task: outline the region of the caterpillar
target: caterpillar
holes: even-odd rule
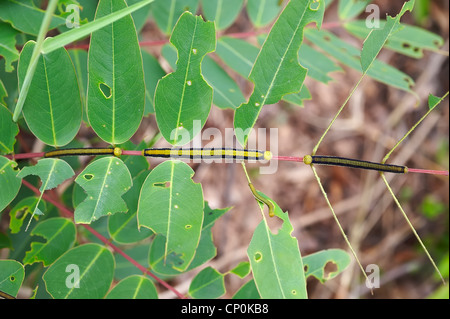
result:
[[[404,174],[408,172],[408,168],[406,166],[402,166],[389,164],[385,164],[360,160],[346,158],[342,157],[326,156],[314,156],[308,155],[303,158],[303,162],[308,165],[314,164],[340,166],[356,168],[379,171],[384,172],[397,173]]]
[[[150,149],[146,149],[142,152],[144,156],[152,157],[173,158],[203,159],[215,159],[219,158],[226,159],[249,160],[270,160],[272,156],[271,152],[267,151],[253,150],[243,150],[228,148],[191,148],[187,149],[154,148]]]
[[[269,211],[269,217],[273,217],[275,215],[274,210],[274,204],[269,200],[260,195],[256,190],[252,183],[249,183],[249,187],[252,193],[256,200],[257,200],[261,203],[266,205],[268,207]]]
[[[117,148],[77,148],[65,149],[55,150],[44,153],[45,158],[55,157],[68,156],[75,156],[82,155],[80,156],[89,155],[113,155],[119,157],[122,153],[122,149],[115,147]]]

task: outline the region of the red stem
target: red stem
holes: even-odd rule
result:
[[[438,175],[449,176],[449,171],[430,170],[422,169],[408,168],[408,172],[411,173],[416,173],[427,174]]]
[[[186,299],[186,297],[164,281],[162,280],[152,273],[146,268],[129,256],[122,250],[118,247],[113,244],[106,238],[91,227],[85,224],[80,224],[106,245],[112,248],[114,251],[122,256],[144,273],[150,276],[163,286],[175,293],[178,297],[182,299]],[[73,212],[67,208],[62,204],[56,200],[44,193],[42,197],[43,199],[52,204],[59,209],[64,216],[73,219]],[[40,192],[36,187],[24,180],[21,180],[23,184],[39,196]]]

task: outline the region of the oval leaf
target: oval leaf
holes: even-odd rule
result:
[[[112,254],[108,249],[97,244],[86,244],[70,249],[50,266],[43,276],[46,288],[49,294],[56,299],[99,299],[105,296],[112,282],[114,273],[114,258]]]
[[[299,249],[297,239],[291,235],[293,229],[286,212],[285,214],[275,202],[275,215],[283,220],[283,224],[276,234],[272,233],[265,219],[256,228],[247,251],[256,285],[262,298],[287,299],[303,299],[307,298],[306,283],[302,260]],[[260,192],[257,192],[262,196],[270,200],[267,196]]]
[[[165,236],[165,258],[171,252],[177,255],[179,261],[171,266],[177,270],[183,271],[187,268],[193,259],[198,245],[202,229],[203,215],[203,195],[201,185],[194,183],[191,179],[194,173],[192,169],[185,163],[178,161],[166,161],[159,165],[149,174],[142,187],[138,205],[138,228],[143,226],[149,228],[154,232]]]
[[[303,257],[303,263],[306,277],[312,276],[316,277],[319,281],[323,283],[326,281],[335,277],[347,268],[351,261],[350,257],[344,250],[338,249],[328,249],[311,254]],[[330,262],[335,265],[336,270],[327,274],[326,275],[325,268]]]
[[[28,94],[23,106],[23,115],[29,128],[35,136],[45,143],[56,147],[68,144],[76,135],[80,127],[82,116],[82,107],[79,87],[73,64],[67,51],[62,47],[50,53],[41,55],[38,60],[35,72],[29,88]],[[18,65],[19,87],[22,87],[35,43],[34,41],[28,41],[22,50]]]
[[[163,77],[158,83],[155,94],[155,110],[157,123],[163,137],[170,143],[174,145],[182,145],[188,143],[201,129],[205,123],[210,111],[213,94],[213,90],[203,78],[201,71],[201,63],[204,56],[215,49],[216,41],[214,23],[210,22],[204,22],[201,17],[196,17],[186,11],[180,18],[169,41],[178,49],[177,70]]]
[[[130,14],[121,19],[93,33],[91,38],[88,61],[89,78],[87,98],[87,113],[90,124],[99,137],[105,141],[114,145],[125,142],[135,133],[139,126],[143,116],[145,101],[145,89],[141,54],[134,24]],[[97,8],[96,19],[107,16],[116,11],[126,8],[125,0],[115,1],[101,0]]]
[[[103,216],[113,214],[117,212],[126,212],[128,208],[121,196],[130,189],[132,185],[132,181],[130,173],[126,165],[120,159],[113,157],[104,157],[93,162],[86,167],[78,176],[74,181],[84,189],[87,195],[86,199],[81,203],[77,205],[74,214],[74,219],[76,223],[89,223]]]

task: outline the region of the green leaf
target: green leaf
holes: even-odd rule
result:
[[[17,297],[17,294],[22,284],[25,274],[24,266],[18,262],[14,260],[0,260],[0,290],[14,297]]]
[[[214,244],[211,230],[216,220],[228,211],[231,208],[217,209],[211,209],[208,204],[208,202],[205,202],[204,215],[200,240],[194,258],[187,269],[184,271],[189,271],[205,263],[215,257],[217,253],[217,250]],[[168,252],[167,257],[165,254],[165,238],[163,235],[159,235],[154,238],[151,246],[149,256],[149,263],[154,271],[160,274],[167,275],[177,275],[182,273],[172,268],[172,265],[181,262],[179,255],[173,252]]]
[[[19,32],[15,30],[8,24],[0,21],[0,38],[2,41],[0,44],[0,56],[3,56],[5,60],[5,68],[7,72],[13,72],[14,68],[11,63],[19,59],[19,53],[15,47],[16,43],[16,36]]]
[[[48,219],[37,224],[37,225],[32,231],[30,235],[42,236],[47,241],[44,243],[35,241],[31,243],[31,250],[27,252],[23,261],[24,265],[31,264],[38,262],[42,262],[45,267],[50,265],[65,252],[72,247],[75,242],[76,236],[76,231],[75,226],[71,220],[57,217]]]
[[[199,299],[211,299],[218,298],[225,294],[224,275],[220,273],[216,270],[211,267],[207,267],[199,272],[193,279],[189,288],[189,295],[194,298]]]
[[[116,214],[109,216],[108,223],[108,230],[110,235],[116,242],[124,244],[137,242],[146,238],[152,235],[151,231],[147,229],[138,230],[137,223],[137,207],[140,191],[148,172],[143,172],[132,179],[132,187],[123,197],[128,208],[128,212],[125,214]]]
[[[38,161],[37,165],[24,167],[16,176],[20,178],[23,178],[29,175],[35,175],[39,177],[42,183],[39,189],[41,193],[45,191],[56,187],[64,181],[72,177],[75,173],[69,164],[63,160],[54,158],[46,158]]]
[[[33,0],[7,0],[0,2],[0,19],[10,23],[16,29],[22,32],[36,36],[38,33],[45,14],[45,11],[35,6]],[[53,29],[65,23],[65,18],[55,15],[54,14],[49,26],[49,30]]]
[[[204,78],[213,89],[213,103],[220,108],[224,109],[228,108],[235,109],[246,100],[245,99],[239,87],[230,76],[226,73],[224,69],[220,66],[209,56],[205,56],[202,63],[202,74]],[[175,48],[169,44],[163,47],[162,52],[163,56],[169,63],[174,70],[176,69],[176,62],[177,56]]]
[[[215,49],[215,35],[214,22],[204,22],[201,17],[196,17],[186,11],[180,18],[171,36],[170,41],[178,51],[177,71],[167,75],[159,81],[155,94],[155,109],[158,126],[164,138],[173,145],[183,145],[190,141],[201,129],[205,123],[210,111],[213,94],[213,90],[203,78],[200,67],[204,56]]]
[[[366,73],[369,68],[371,67],[377,56],[389,38],[402,27],[400,24],[400,19],[406,11],[412,11],[414,4],[414,0],[410,0],[404,4],[400,13],[394,18],[387,16],[387,21],[382,29],[374,29],[370,32],[368,36],[364,42],[363,48],[361,52],[361,62],[363,73]]]
[[[101,29],[106,26],[127,16],[131,13],[145,6],[154,1],[155,0],[142,0],[142,1],[131,6],[122,9],[101,18],[95,20],[79,27],[80,28],[74,28],[69,31],[63,33],[56,36],[52,38],[48,38],[44,43],[42,49],[42,53],[48,53],[59,48],[63,47],[68,44],[76,41],[96,31]]]
[[[56,147],[68,144],[76,135],[80,127],[82,115],[82,107],[77,80],[74,68],[69,55],[65,49],[61,48],[51,53],[39,57],[34,76],[30,85],[27,97],[24,103],[23,110],[23,114],[29,128],[33,133],[37,137],[45,143]],[[24,80],[31,57],[35,43],[34,41],[28,41],[22,50],[18,66],[19,86],[21,87]]]
[[[219,38],[217,45],[216,54],[231,68],[243,77],[247,79],[252,69],[254,63],[258,55],[259,51],[258,47],[255,46],[244,40],[225,36]]]
[[[235,294],[232,298],[233,299],[259,299],[261,298],[259,294],[254,280],[250,280],[241,287]]]
[[[196,13],[199,1],[200,0],[156,0],[151,6],[154,19],[161,31],[167,35],[169,35],[177,22],[179,18],[185,11],[189,11],[194,14]]]
[[[359,49],[347,43],[328,31],[319,31],[312,29],[305,30],[305,35],[308,39],[325,52],[344,64],[362,73],[360,58],[361,53]],[[414,80],[408,75],[389,65],[377,60],[375,60],[367,72],[368,76],[380,82],[408,92],[414,94],[411,88],[414,84]]]
[[[335,277],[347,268],[350,263],[351,259],[347,252],[340,249],[328,249],[311,254],[303,257],[303,263],[306,277],[313,276],[315,277],[322,283]],[[327,274],[326,275],[325,268],[329,263],[333,264],[336,270]]]
[[[157,234],[162,234],[165,238],[165,256],[167,257],[169,252],[173,252],[179,256],[179,262],[171,267],[182,272],[187,268],[193,259],[198,245],[202,229],[203,215],[203,195],[201,185],[194,183],[191,179],[194,173],[192,169],[185,163],[178,161],[166,161],[154,168],[148,176],[142,187],[138,205],[138,227],[147,227]]]
[[[141,54],[135,28],[132,19],[129,15],[93,33],[91,37],[88,62],[89,78],[87,98],[87,112],[90,124],[99,137],[111,144],[119,144],[129,140],[139,127],[143,116],[145,103],[145,87]],[[113,1],[100,0],[95,19],[99,19],[119,10],[126,8],[125,0]]]
[[[428,98],[428,105],[430,110],[432,110],[444,99],[433,95],[434,94],[430,94]]]
[[[43,277],[47,291],[54,299],[99,299],[105,296],[112,282],[114,273],[114,258],[111,252],[105,247],[95,244],[85,244],[71,249],[64,254],[51,265],[44,274]]]
[[[235,20],[239,14],[242,8],[244,0],[208,0],[202,2],[202,10],[204,15],[206,19],[210,21],[215,21],[216,29],[222,30],[228,28]]]
[[[249,135],[264,105],[277,103],[286,94],[299,92],[308,71],[298,63],[298,52],[303,40],[303,28],[311,22],[321,25],[324,11],[324,4],[322,0],[317,4],[312,1],[293,0],[289,2],[272,28],[255,62],[249,78],[254,84],[254,90],[247,104],[243,104],[235,111],[234,126],[238,133],[237,138],[241,145],[245,147]]]
[[[88,54],[86,50],[78,49],[72,49],[68,51],[75,68],[76,73],[80,91],[80,95],[82,106],[83,111],[83,115],[82,119],[86,125],[90,125],[87,118],[87,105],[86,101],[87,97],[86,95],[88,82],[88,72],[87,68],[88,60]]]
[[[14,152],[15,137],[19,133],[19,129],[17,124],[12,120],[12,113],[4,105],[0,103],[0,153],[9,154]]]
[[[271,22],[275,19],[282,8],[278,0],[248,0],[246,8],[250,19],[255,27],[259,28],[265,26]]]
[[[76,207],[74,214],[74,219],[76,223],[90,223],[105,215],[110,215],[119,212],[126,212],[128,209],[126,204],[122,197],[132,186],[132,181],[130,173],[123,161],[114,157],[105,157],[94,161],[87,166],[78,176],[74,181],[84,189],[87,195],[86,199]]]
[[[142,55],[145,83],[146,88],[145,91],[146,98],[145,101],[145,106],[144,117],[151,113],[154,113],[154,98],[156,87],[158,82],[166,73],[159,64],[158,60],[149,53],[142,49],[141,51]]]
[[[14,168],[18,165],[14,162],[5,157],[0,156],[0,189],[2,190],[0,193],[0,212],[15,198],[21,186],[21,179],[16,177],[17,172]]]
[[[385,48],[389,49],[402,54],[418,59],[423,57],[423,50],[437,51],[444,43],[443,38],[425,29],[411,25],[402,24],[403,28],[402,28],[390,36],[388,41],[385,44]],[[347,31],[356,36],[363,39],[367,37],[371,30],[370,28],[367,28],[365,20],[358,20],[349,22],[344,25]],[[380,26],[382,29],[385,25],[386,21],[380,21]]]
[[[304,44],[300,47],[299,54],[299,63],[308,69],[308,76],[318,81],[326,84],[333,79],[327,74],[334,72],[343,72],[342,68],[340,67],[334,62],[325,55],[321,53],[309,46]]]
[[[293,228],[289,220],[287,213],[284,213],[278,205],[272,201],[275,207],[275,216],[279,217],[283,222],[281,227],[276,234],[271,231],[265,218],[256,228],[247,251],[256,285],[262,298],[285,299],[303,299],[307,298],[306,283],[302,260],[299,249],[297,239],[291,235]],[[260,192],[257,193],[269,200],[267,196]]]
[[[339,1],[338,10],[338,15],[340,20],[346,20],[351,19],[357,16],[363,12],[366,8],[368,4],[372,2],[372,0],[341,0]]]
[[[33,197],[26,197],[19,201],[9,213],[10,217],[9,227],[12,234],[18,233],[23,225],[23,222],[27,215],[32,215],[35,210],[38,204],[38,209],[36,210],[41,212],[46,210],[45,202],[40,201],[38,197],[31,196]]]
[[[232,273],[242,278],[246,277],[250,272],[251,270],[249,262],[240,262],[236,267],[229,271]]]
[[[134,275],[126,278],[122,280],[110,291],[106,297],[106,299],[158,299],[157,291],[155,286],[151,280],[143,276]]]

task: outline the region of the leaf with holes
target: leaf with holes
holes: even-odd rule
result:
[[[22,284],[25,274],[24,266],[18,262],[14,260],[0,260],[0,291],[7,293],[11,296],[16,297],[19,290]]]
[[[256,285],[262,298],[279,299],[307,299],[306,282],[301,255],[298,245],[297,239],[291,235],[293,228],[289,220],[288,214],[283,212],[279,206],[272,201],[275,207],[274,211],[276,216],[282,220],[283,224],[276,234],[271,231],[265,218],[256,228],[247,251]],[[264,193],[257,192],[262,196],[270,200]]]
[[[357,71],[362,72],[360,60],[361,53],[359,49],[348,43],[342,40],[330,32],[323,30],[320,31],[312,29],[307,29],[305,32],[305,36],[315,45],[345,65],[346,65]],[[377,59],[376,59],[368,70],[366,75],[380,82],[414,94],[411,87],[414,85],[414,81],[410,76],[399,70]]]
[[[100,299],[104,297],[108,291],[113,280],[115,264],[113,255],[106,247],[96,244],[85,244],[71,249],[64,254],[51,265],[43,275],[46,289],[51,296],[55,299]]]
[[[442,37],[427,30],[416,26],[403,24],[401,29],[391,35],[385,44],[385,48],[389,49],[414,58],[422,58],[424,50],[436,51],[445,43]],[[371,29],[366,26],[366,20],[357,20],[349,22],[344,25],[347,31],[356,36],[363,39],[367,37],[371,30]],[[382,29],[385,25],[386,21],[380,21],[380,26]]]
[[[364,74],[371,67],[376,58],[378,54],[384,46],[386,42],[390,37],[402,28],[402,25],[400,25],[400,19],[406,11],[412,11],[414,4],[414,0],[409,1],[404,3],[400,13],[394,18],[387,16],[387,20],[382,29],[372,29],[367,37],[364,42],[363,48],[361,52],[361,65]]]
[[[39,197],[35,197],[27,197],[20,200],[13,208],[9,213],[10,217],[9,226],[11,233],[14,234],[19,232],[27,215],[32,215],[35,210],[36,206],[38,205],[36,212],[46,211],[46,206],[45,201],[40,201]]]
[[[277,103],[286,94],[299,92],[306,77],[307,70],[298,63],[298,52],[303,40],[303,28],[314,21],[319,28],[322,22],[324,10],[324,1],[317,2],[313,1],[292,0],[288,4],[272,28],[254,64],[249,78],[254,84],[254,90],[248,102],[240,106],[235,112],[234,125],[239,143],[244,147],[247,143],[248,137],[264,105]]]
[[[15,198],[21,186],[21,179],[16,177],[17,172],[14,168],[18,165],[13,161],[9,160],[7,157],[0,156],[0,208],[0,212]]]
[[[172,31],[179,18],[185,11],[189,11],[194,14],[196,13],[199,1],[200,0],[155,0],[151,7],[152,13],[156,23],[160,30],[168,36]]]
[[[165,238],[165,245],[164,254],[166,259],[170,251],[178,256],[177,263],[171,265],[173,268],[179,271],[183,271],[188,268],[193,259],[198,246],[202,229],[203,217],[203,194],[201,185],[193,182],[192,177],[194,174],[193,170],[185,163],[178,161],[165,161],[153,169],[145,181],[142,187],[138,205],[138,228],[147,227],[157,234],[162,234]]]
[[[202,63],[202,74],[204,78],[213,89],[214,92],[213,97],[213,103],[218,107],[224,109],[228,108],[235,109],[246,100],[245,99],[239,87],[220,65],[215,62],[211,57],[205,56]],[[171,44],[163,46],[162,53],[164,57],[175,71],[176,65],[177,54],[175,49]]]
[[[218,298],[225,294],[224,275],[220,273],[212,267],[206,267],[195,276],[192,281],[189,288],[189,295],[194,298],[199,299],[209,299]]]
[[[214,21],[217,29],[222,30],[228,28],[235,20],[239,14],[242,8],[244,0],[210,0],[202,2],[202,10],[206,19],[210,21]]]
[[[163,137],[170,143],[174,145],[182,145],[187,143],[199,133],[205,123],[210,111],[213,95],[213,89],[204,79],[201,72],[201,64],[204,56],[208,53],[214,51],[216,42],[214,23],[210,22],[204,22],[201,17],[185,12],[180,18],[171,36],[170,41],[178,51],[178,58],[176,71],[165,76],[158,83],[155,94],[155,110],[157,123]]]
[[[127,141],[137,130],[143,117],[145,102],[145,87],[141,54],[135,27],[131,15],[129,15],[92,33],[88,58],[88,75],[87,112],[89,121],[93,129],[101,139],[115,145]],[[97,8],[96,19],[109,15],[116,11],[126,8],[125,0],[111,1],[101,0]]]
[[[12,113],[4,105],[0,103],[0,153],[10,154],[14,152],[15,137],[19,133],[19,129],[17,124],[13,122],[12,117]],[[0,82],[0,88],[2,85],[1,80]]]
[[[24,265],[31,264],[38,262],[42,262],[45,267],[50,265],[64,253],[72,247],[75,242],[76,236],[76,231],[75,226],[71,220],[57,217],[45,220],[37,224],[37,225],[32,231],[30,235],[34,235],[42,237],[47,241],[45,243],[36,241],[31,243],[31,250],[27,251],[23,261]]]
[[[311,254],[303,257],[303,263],[306,277],[313,276],[315,277],[322,283],[335,277],[347,268],[351,260],[349,255],[344,250],[338,249],[328,249]],[[335,269],[336,270],[326,273],[325,267],[330,263],[332,263]]]
[[[77,205],[74,214],[74,219],[76,223],[90,223],[105,215],[110,215],[119,212],[126,212],[128,209],[126,204],[122,197],[132,186],[132,179],[129,171],[123,161],[115,157],[105,157],[94,161],[87,166],[78,176],[74,181],[83,188],[87,196],[84,201]]]
[[[76,135],[80,127],[82,116],[82,108],[80,92],[74,67],[67,51],[62,47],[50,53],[40,55],[33,78],[31,82],[27,96],[23,106],[23,115],[29,128],[35,136],[45,143],[56,147],[68,144]],[[19,61],[18,68],[19,87],[22,87],[35,43],[34,41],[28,41],[22,49]]]
[[[106,297],[106,299],[157,299],[158,297],[157,291],[155,286],[151,280],[143,276],[134,275],[126,278],[122,280],[110,291]]]

